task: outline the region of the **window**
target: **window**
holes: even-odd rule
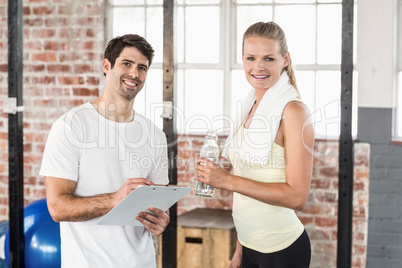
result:
[[[114,37],[130,33],[134,33],[143,36],[153,47],[155,51],[155,56],[151,67],[149,70],[145,85],[141,92],[137,95],[134,106],[135,110],[151,119],[161,128],[163,127],[163,122],[159,115],[163,113],[161,104],[163,99],[163,74],[162,70],[163,50],[163,0],[109,0],[107,3],[108,7],[106,8],[107,12],[106,17],[107,21],[106,26],[106,40],[108,41]]]
[[[207,128],[217,129],[219,134],[225,132],[228,118],[234,119],[239,103],[251,88],[244,76],[241,60],[242,34],[253,22],[274,20],[284,29],[296,74],[297,81],[302,97],[314,115],[315,127],[318,138],[337,138],[339,134],[340,100],[341,26],[342,13],[341,1],[329,0],[207,0],[176,0],[177,25],[176,29],[177,85],[177,108],[179,112],[178,133],[205,133]],[[151,111],[151,103],[162,102],[162,53],[163,13],[162,0],[111,0],[108,18],[109,24],[108,38],[130,32],[135,32],[145,37],[156,49],[156,57],[147,79],[145,90],[137,98],[135,104],[136,109],[152,118],[161,126],[162,122],[158,117],[161,112],[158,108]],[[354,134],[357,129],[354,123]]]

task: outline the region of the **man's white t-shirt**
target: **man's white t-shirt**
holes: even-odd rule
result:
[[[86,103],[71,110],[58,119],[53,125],[48,137],[43,157],[40,175],[73,180],[77,182],[74,195],[81,196],[90,196],[117,191],[127,179],[144,177],[158,184],[168,184],[168,166],[166,136],[154,123],[139,114],[135,114],[134,120],[128,123],[119,123],[105,118],[98,113],[90,103]],[[143,227],[119,226],[102,226],[96,224],[99,218],[83,222],[60,222],[62,267],[147,267],[156,267],[154,246],[151,234]]]

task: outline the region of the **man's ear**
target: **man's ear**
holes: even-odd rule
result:
[[[108,59],[104,59],[102,63],[102,69],[105,74],[107,74],[110,70],[111,68],[111,64],[109,60]]]

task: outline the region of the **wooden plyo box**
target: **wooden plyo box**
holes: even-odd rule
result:
[[[237,237],[232,218],[231,211],[218,209],[196,209],[178,217],[177,242],[177,268],[217,268],[228,267],[234,252],[236,245]]]

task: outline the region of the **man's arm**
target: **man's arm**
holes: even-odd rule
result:
[[[58,222],[63,221],[84,221],[93,219],[104,215],[108,212],[130,193],[140,185],[153,185],[153,182],[144,178],[136,178],[128,179],[118,191],[113,193],[106,193],[88,197],[81,197],[73,194],[76,186],[76,182],[72,180],[45,176],[46,195],[49,212],[54,221]]]

